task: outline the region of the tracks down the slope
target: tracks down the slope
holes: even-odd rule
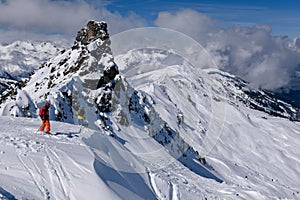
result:
[[[70,199],[70,190],[68,189],[70,185],[69,184],[70,178],[61,161],[57,154],[49,147],[49,146],[45,148],[46,155],[45,165],[48,166],[48,173],[50,172],[49,176],[52,182],[56,181],[53,178],[55,177],[58,184],[52,183],[55,185],[59,185],[60,188],[63,193],[63,195],[65,198],[66,199]],[[55,189],[53,188],[54,190],[52,191],[55,191]]]

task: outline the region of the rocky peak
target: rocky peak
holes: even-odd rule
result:
[[[90,41],[93,41],[99,38],[103,41],[109,39],[109,36],[107,28],[107,23],[103,21],[99,22],[97,22],[92,20],[88,22],[86,27],[80,30],[77,34],[76,40],[74,46],[76,46],[81,43],[81,44],[86,45],[90,43]]]
[[[73,46],[69,49],[64,50],[58,55],[42,65],[28,80],[19,90],[23,91],[25,97],[36,103],[33,107],[28,109],[32,111],[31,116],[35,116],[36,110],[35,106],[39,107],[45,100],[50,101],[54,112],[51,116],[55,116],[54,120],[70,122],[73,123],[73,119],[72,112],[80,106],[93,110],[93,106],[97,107],[99,112],[107,112],[111,110],[111,98],[115,82],[119,73],[117,65],[115,64],[110,45],[110,41],[106,22],[89,21],[85,27],[79,31],[76,38]],[[16,96],[18,92],[16,87],[12,87],[7,91],[5,96],[0,97],[0,109],[2,108],[2,114],[17,116],[25,116],[21,107],[27,107],[27,103],[22,100],[18,101]],[[99,101],[95,104],[95,99]],[[12,113],[13,109],[17,112]]]

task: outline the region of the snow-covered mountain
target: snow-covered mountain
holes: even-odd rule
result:
[[[57,44],[53,44],[49,42],[38,42],[20,41],[16,41],[10,44],[0,44],[0,67],[1,65],[0,72],[0,93],[8,87],[12,83],[15,81],[19,81],[23,78],[27,78],[30,73],[39,68],[41,64],[45,62],[52,57],[58,54],[60,49],[63,47],[63,44],[57,42]]]
[[[277,116],[287,118],[291,120],[300,120],[299,115],[299,107],[281,100],[280,96],[273,92],[265,90],[259,90],[251,89],[248,85],[250,84],[231,74],[215,69],[208,69],[199,72],[202,74],[198,74],[198,78],[201,77],[203,84],[209,84],[208,80],[212,78],[222,86],[218,86],[213,83],[211,85],[211,89],[205,93],[214,91],[218,94],[222,94],[228,103],[231,104],[237,105],[241,103],[245,106],[249,107],[253,109],[262,111],[274,116]],[[186,69],[190,68],[183,79],[185,79],[197,70],[188,65],[184,65],[185,61],[177,56],[167,51],[157,50],[151,50],[138,50],[130,51],[125,55],[121,55],[116,58],[117,62],[121,66],[120,70],[131,84],[137,86],[140,84],[136,84],[135,78],[142,74],[146,74],[150,71],[160,71],[164,68],[167,72],[170,66],[176,66],[171,63],[181,63],[179,67]],[[219,91],[215,88],[220,88],[221,87],[224,89]],[[131,83],[131,77],[135,77]],[[182,75],[183,71],[177,72]],[[196,82],[197,78],[195,77],[193,81]],[[209,77],[205,77],[208,73]],[[197,85],[197,83],[193,83],[191,84]],[[205,81],[202,79],[208,79]]]
[[[289,47],[299,52],[300,54],[300,36],[298,37],[296,37],[290,42]]]
[[[0,194],[9,199],[21,198],[30,199],[178,199],[260,199],[299,198],[300,152],[298,146],[300,142],[300,128],[298,110],[292,106],[263,91],[251,90],[244,81],[230,74],[211,68],[203,70],[196,69],[171,51],[156,49],[138,49],[113,57],[106,23],[90,21],[85,28],[79,31],[73,46],[47,62],[18,88],[13,86],[6,90],[1,97],[1,125],[0,132],[2,145],[0,167]],[[56,136],[36,135],[35,131],[39,126],[36,109],[48,100],[52,105],[50,109],[52,132],[57,132]],[[88,128],[78,127],[76,112],[80,106],[87,111]],[[27,116],[32,119],[19,118]]]

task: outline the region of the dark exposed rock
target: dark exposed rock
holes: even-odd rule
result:
[[[107,28],[107,23],[103,21],[99,22],[97,22],[92,20],[87,23],[87,27],[84,28],[80,30],[77,34],[76,40],[73,47],[74,48],[78,47],[79,44],[87,45],[89,42],[99,38],[104,41],[105,40],[109,39],[109,36]]]
[[[117,74],[118,76],[119,72],[116,66],[113,66],[108,69],[103,72],[104,76],[100,77],[99,81],[97,85],[97,88],[99,88],[106,84],[115,78]]]
[[[109,38],[109,35],[107,30],[107,26],[106,22],[101,22],[89,21],[87,25],[87,40],[89,41],[93,39],[98,37],[102,40],[105,40]]]

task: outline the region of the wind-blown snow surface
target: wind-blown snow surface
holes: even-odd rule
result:
[[[53,123],[54,130],[59,130],[58,136],[49,136],[36,134],[36,130],[39,125],[38,119],[32,119],[18,118],[18,125],[15,125],[16,118],[5,118],[1,117],[1,123],[3,123],[1,127],[1,159],[0,163],[1,169],[1,177],[0,181],[1,187],[0,193],[10,199],[89,199],[86,197],[102,197],[106,199],[116,198],[116,195],[106,186],[105,182],[100,180],[97,176],[93,167],[94,157],[92,151],[82,142],[81,137],[87,137],[93,133],[81,131],[79,127],[66,124]]]
[[[117,140],[103,133],[60,122],[51,122],[54,132],[59,133],[55,136],[34,133],[40,124],[39,120],[33,119],[6,117],[0,117],[1,122],[0,133],[0,193],[3,199],[156,199],[217,199],[221,198],[230,199],[242,198],[247,199],[256,199],[299,198],[299,158],[300,152],[298,146],[300,141],[299,137],[300,129],[299,124],[277,118],[270,117],[266,120],[262,118],[263,113],[250,112],[250,119],[232,107],[228,108],[232,114],[231,120],[226,121],[224,132],[218,143],[207,159],[222,176],[225,182],[221,183],[196,175],[166,153],[164,160],[160,161],[162,167],[152,171],[148,170],[157,164],[148,159],[148,163],[143,162],[140,154],[134,153],[133,146],[139,146],[140,150],[151,152],[155,143],[153,139],[133,140],[131,135],[120,135],[124,140]]]
[[[16,119],[8,117],[0,117],[3,124],[0,129],[1,156],[0,165],[0,194],[2,199],[157,199],[176,199],[180,198],[187,199],[195,199],[207,197],[214,198],[225,195],[232,196],[216,192],[214,188],[221,188],[225,187],[214,181],[199,177],[166,154],[165,160],[171,161],[165,168],[150,172],[140,172],[141,168],[151,167],[151,162],[146,165],[141,165],[141,159],[130,150],[131,141],[121,142],[103,133],[85,129],[76,126],[63,123],[52,122],[53,131],[58,131],[56,136],[52,135],[36,134],[36,129],[39,125],[39,121],[35,119],[18,118],[17,126],[15,123]],[[149,139],[148,144],[141,149],[149,151],[150,144],[155,144],[153,140]],[[123,170],[117,171],[117,169],[128,169],[128,172]],[[133,145],[142,145],[142,143],[137,143]]]

